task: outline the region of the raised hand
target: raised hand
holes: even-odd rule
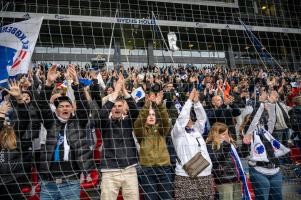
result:
[[[17,98],[20,98],[21,96],[21,94],[20,83],[15,80],[11,80],[13,81],[10,81],[9,86],[10,90],[5,89],[9,94]]]
[[[196,90],[197,89],[193,88],[189,95],[189,99],[192,101],[194,101],[196,94]]]
[[[155,100],[155,101],[157,105],[161,105],[163,100],[163,91],[159,91],[161,92],[157,94]]]
[[[145,95],[144,103],[145,101],[144,105],[147,107],[151,107],[151,102],[148,94]]]
[[[52,65],[48,71],[47,76],[47,81],[46,85],[50,86],[53,82],[55,82],[59,75],[59,73],[57,71],[57,67],[56,65]]]
[[[234,97],[232,96],[227,97],[229,98],[225,98],[224,103],[225,105],[229,105],[233,104],[234,101]]]
[[[68,64],[68,68],[67,71],[74,82],[76,84],[80,83],[79,82],[77,74],[74,66],[70,64],[69,66]]]
[[[193,101],[195,103],[199,101],[199,93],[195,88],[195,95]]]
[[[122,92],[124,96],[128,96],[129,95],[128,91],[125,86],[125,83],[123,82]]]
[[[46,78],[44,72],[44,71],[39,68],[36,73],[37,77],[38,76],[41,81],[44,81]]]

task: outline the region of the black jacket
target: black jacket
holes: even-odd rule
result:
[[[291,129],[295,132],[300,134],[301,132],[301,106],[297,106],[293,107],[288,113],[290,118]]]
[[[211,126],[216,122],[219,122],[227,124],[229,126],[234,126],[233,119],[235,117],[239,116],[241,113],[240,109],[234,104],[229,107],[228,109],[224,104],[221,108],[215,109],[214,108],[206,110],[207,116]]]
[[[84,98],[84,94],[79,92],[83,88],[79,85],[75,86],[73,85],[74,94],[76,101],[77,105],[77,109],[76,114],[67,121],[66,134],[68,145],[70,145],[69,160],[67,161],[54,161],[54,153],[57,143],[57,138],[58,134],[65,125],[64,123],[60,121],[50,109],[49,105],[47,100],[50,99],[51,92],[53,88],[45,86],[44,90],[42,90],[38,104],[42,114],[43,122],[45,129],[46,127],[47,133],[46,144],[41,147],[41,151],[40,160],[41,162],[39,171],[42,179],[47,179],[52,176],[55,177],[59,177],[66,176],[74,174],[79,174],[80,172],[87,173],[92,169],[95,168],[92,151],[89,147],[89,143],[86,136],[86,126],[88,118],[88,112],[86,109]]]
[[[238,173],[237,175],[235,164],[232,159],[230,154],[231,146],[231,145],[227,143],[223,143],[221,144],[221,148],[218,150],[214,150],[212,149],[212,145],[210,142],[207,146],[208,152],[211,159],[213,165],[212,170],[215,179],[215,183],[218,184],[231,183],[236,182],[239,180]]]
[[[16,150],[1,150],[0,153],[0,184],[6,184],[12,181],[14,181],[18,179],[19,177],[24,176],[23,165],[22,161],[21,160],[21,154],[18,149],[14,149]]]
[[[207,109],[206,112],[210,125],[213,126],[214,123],[217,122],[225,123],[229,128],[231,135],[234,139],[236,139],[235,126],[234,122],[234,118],[240,115],[241,113],[240,109],[234,104],[228,108],[224,105],[221,107],[217,109],[213,108],[211,109]],[[206,137],[206,135],[203,136]]]
[[[103,154],[101,162],[101,169],[121,169],[137,163],[138,163],[138,155],[134,139],[132,134],[134,121],[135,121],[139,113],[136,104],[132,98],[126,99],[129,109],[129,115],[122,119],[118,119],[114,120],[109,118],[110,113],[114,103],[108,100],[105,105],[101,109],[100,115],[101,117],[101,128],[103,144],[103,148],[102,150]]]
[[[19,140],[18,142],[22,141],[20,145],[23,152],[24,151],[28,151],[29,148],[30,150],[32,146],[32,142],[36,137],[38,139],[41,126],[41,118],[35,104],[34,100],[27,104],[21,103],[17,103],[15,99],[13,97],[12,99],[12,104],[15,112],[14,113],[14,119],[13,123],[14,125],[14,129]]]
[[[14,181],[18,178],[24,175],[23,166],[23,164],[21,158],[21,154],[19,150],[17,149],[14,150],[0,149],[0,183],[1,185],[6,184],[12,181]],[[4,123],[5,118],[0,118],[0,130],[2,130]]]

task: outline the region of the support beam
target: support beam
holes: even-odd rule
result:
[[[226,53],[226,57],[228,65],[231,69],[237,68],[236,67],[235,62],[234,55],[233,51],[232,46],[231,44],[228,44],[228,51]]]
[[[148,40],[147,43],[147,56],[148,64],[149,66],[153,66],[154,64],[154,59],[153,46],[153,42],[152,40]]]

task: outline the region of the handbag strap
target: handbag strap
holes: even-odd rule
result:
[[[176,156],[176,160],[177,160],[179,164],[183,166],[183,165],[177,153],[177,151],[175,151]],[[201,152],[201,145],[198,139],[199,138],[201,137],[195,137],[196,140],[198,144],[198,146],[200,149],[199,151]],[[189,143],[189,142],[187,138],[187,135],[184,135],[185,139],[187,142],[188,145]],[[173,137],[170,138],[172,138],[172,142],[175,147],[175,143]],[[187,134],[186,132],[185,134]],[[190,152],[190,149],[189,150]],[[191,155],[191,152],[190,153]]]

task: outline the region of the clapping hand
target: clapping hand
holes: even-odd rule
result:
[[[79,82],[77,74],[74,66],[72,65],[68,65],[67,73],[68,73],[72,80],[73,80],[74,84],[78,84]]]
[[[160,91],[156,96],[155,100],[156,104],[157,106],[158,104],[158,106],[162,104],[163,98],[163,91]]]
[[[230,97],[225,98],[224,103],[225,105],[229,105],[233,104],[235,99],[234,98],[233,96],[228,96]]]

